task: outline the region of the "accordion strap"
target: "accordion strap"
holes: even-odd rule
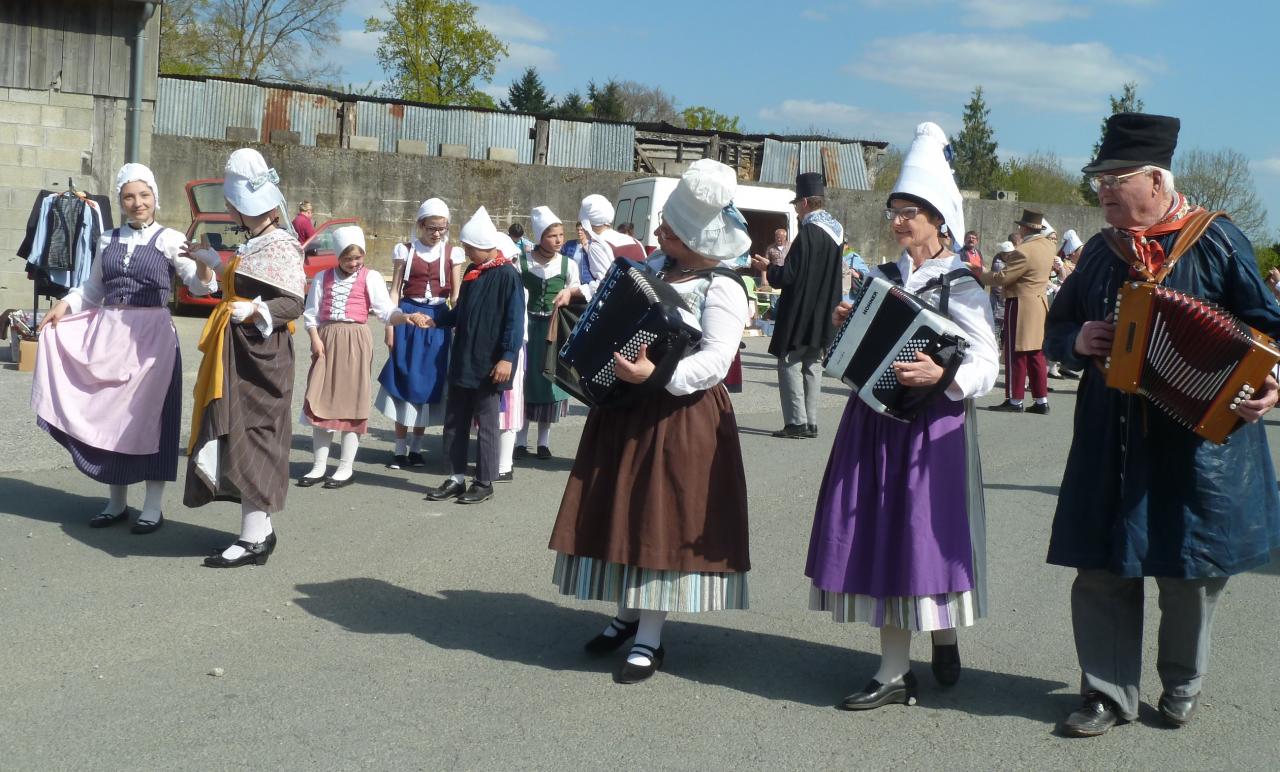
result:
[[[1178,260],[1198,242],[1216,218],[1223,217],[1230,219],[1225,211],[1214,211],[1202,210],[1187,217],[1187,223],[1179,230],[1177,238],[1160,273],[1157,277],[1157,282],[1162,281]]]
[[[963,267],[934,278],[921,287],[920,292],[922,293],[940,286],[939,311],[944,315],[948,314],[950,290],[952,285],[956,282],[967,278],[976,281],[972,271],[967,267]]]

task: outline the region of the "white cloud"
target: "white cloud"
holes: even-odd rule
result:
[[[503,41],[520,40],[539,42],[551,40],[550,30],[540,22],[527,15],[515,5],[495,5],[484,3],[477,3],[476,22]]]
[[[1004,29],[1018,28],[1034,24],[1047,24],[1069,18],[1082,18],[1090,15],[1090,9],[1070,0],[962,0],[959,11],[965,26]]]
[[[559,68],[558,54],[550,49],[526,43],[513,41],[507,43],[508,49],[508,57],[502,61],[499,67],[500,71],[522,72],[524,68],[531,66],[536,68],[540,71],[552,71]]]
[[[375,57],[379,42],[380,34],[366,32],[362,29],[342,30],[338,33],[339,39],[337,47],[340,60],[344,60],[350,57]]]
[[[758,113],[758,117],[769,124],[775,131],[799,134],[815,131],[830,132],[853,139],[881,140],[904,145],[913,137],[916,125],[926,120],[938,123],[946,130],[950,124],[953,131],[958,129],[959,119],[940,113],[915,113],[878,111],[838,102],[788,99],[775,106],[762,108]]]
[[[1270,158],[1251,162],[1251,167],[1260,173],[1275,176],[1280,176],[1280,158]]]
[[[1164,69],[1160,63],[1133,56],[1116,54],[1103,43],[1052,44],[1034,40],[996,36],[988,37],[930,33],[921,33],[902,37],[874,40],[866,49],[861,59],[845,68],[847,72],[866,79],[888,83],[905,90],[964,97],[980,84],[989,104],[1005,102],[1041,110],[1088,113],[1100,111],[1108,94],[1118,91],[1123,82],[1143,82],[1148,74]]]

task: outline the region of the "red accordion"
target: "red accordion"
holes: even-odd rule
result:
[[[1106,360],[1106,385],[1124,392],[1142,394],[1163,411],[1201,437],[1220,444],[1243,423],[1234,408],[1260,388],[1280,358],[1273,339],[1247,325],[1214,304],[1156,284],[1130,281],[1121,286],[1115,305],[1115,336],[1110,356]]]

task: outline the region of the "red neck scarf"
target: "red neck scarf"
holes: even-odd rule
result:
[[[463,281],[466,282],[475,280],[485,271],[511,263],[510,259],[504,256],[499,256],[478,266],[474,266],[464,274]]]
[[[1200,211],[1201,207],[1193,207],[1182,193],[1175,193],[1175,199],[1168,213],[1155,224],[1146,228],[1128,229],[1122,231],[1132,239],[1132,248],[1134,256],[1141,262],[1141,267],[1130,264],[1134,278],[1143,278],[1151,280],[1160,275],[1166,258],[1166,253],[1155,237],[1175,232],[1182,228],[1188,216]]]

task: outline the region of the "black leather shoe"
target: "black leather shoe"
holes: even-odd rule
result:
[[[326,480],[324,477],[311,477],[303,476],[297,480],[297,487],[304,488],[311,487]]]
[[[398,470],[406,468],[409,466],[408,456],[404,455],[393,455],[392,460],[386,464],[386,468],[394,470]]]
[[[495,479],[495,482],[502,482],[500,483],[513,482],[514,480],[514,470],[503,473],[499,473]]]
[[[277,541],[276,536],[274,531],[261,542],[254,544],[238,539],[234,544],[243,548],[245,552],[239,557],[234,560],[229,560],[219,554],[204,558],[203,563],[204,567],[221,568],[232,568],[250,564],[257,565],[265,565],[269,557],[276,547]]]
[[[460,504],[472,504],[481,503],[488,500],[493,497],[493,489],[492,485],[483,485],[477,482],[473,481],[469,488],[464,493],[457,497],[456,502]]]
[[[631,622],[624,622],[615,616],[610,623],[617,634],[613,636],[609,636],[602,633],[596,636],[584,645],[584,650],[593,654],[603,654],[615,651],[636,635],[638,628],[638,620]]]
[[[1028,413],[1043,415],[1048,415],[1050,412],[1050,408],[1048,403],[1036,403],[1025,410]]]
[[[1194,695],[1190,697],[1178,697],[1164,692],[1158,702],[1158,711],[1167,724],[1177,727],[1186,726],[1193,719],[1198,707],[1199,695]]]
[[[818,435],[818,428],[816,424],[807,424],[805,428],[805,438],[816,438]]]
[[[537,448],[536,457],[540,460],[547,460],[553,458],[550,448],[547,446],[538,446]]]
[[[885,685],[873,679],[859,692],[847,696],[837,707],[842,710],[855,711],[875,709],[889,704],[915,705],[917,701],[917,682],[913,674],[909,671],[904,675],[902,683]]]
[[[933,644],[932,651],[932,671],[939,686],[948,687],[955,685],[959,680],[962,670],[960,657],[958,651],[958,644],[943,645]]]
[[[783,429],[772,432],[772,436],[777,438],[800,439],[806,437],[807,429],[806,425],[800,424],[786,424]]]
[[[346,487],[350,485],[354,482],[354,474],[353,474],[344,480],[336,480],[331,477],[324,480],[323,488],[328,489],[338,489]]]
[[[1021,413],[1025,411],[1022,405],[1016,405],[1007,400],[997,405],[986,408],[991,411],[1000,412],[1008,412]]]
[[[137,513],[132,508],[127,507],[116,515],[112,515],[105,513],[101,513],[92,517],[88,522],[90,528],[103,528],[127,520],[131,513]]]
[[[425,499],[435,501],[442,501],[456,498],[462,495],[466,490],[465,486],[461,482],[456,482],[451,478],[446,480],[443,484],[435,488],[428,489]]]
[[[408,466],[412,467],[425,466],[425,459],[421,452],[409,452],[406,458]]]
[[[614,678],[615,682],[621,684],[634,684],[646,680],[662,667],[666,650],[661,645],[656,649],[644,644],[637,644],[632,645],[631,651],[645,656],[650,659],[650,664],[646,666],[636,665],[625,661],[615,673]]]
[[[1066,718],[1061,726],[1061,733],[1070,737],[1093,737],[1102,735],[1122,721],[1116,704],[1110,699],[1095,690],[1085,694],[1082,706]]]
[[[158,519],[154,521],[148,521],[138,520],[130,529],[131,533],[137,535],[142,535],[151,533],[157,530],[163,525],[164,521],[163,514],[159,513]]]
[[[513,452],[513,460],[523,460],[531,455],[527,447],[523,446],[517,446]]]
[[[1080,373],[1062,368],[1060,371],[1060,378],[1067,380],[1078,380],[1080,377]]]

